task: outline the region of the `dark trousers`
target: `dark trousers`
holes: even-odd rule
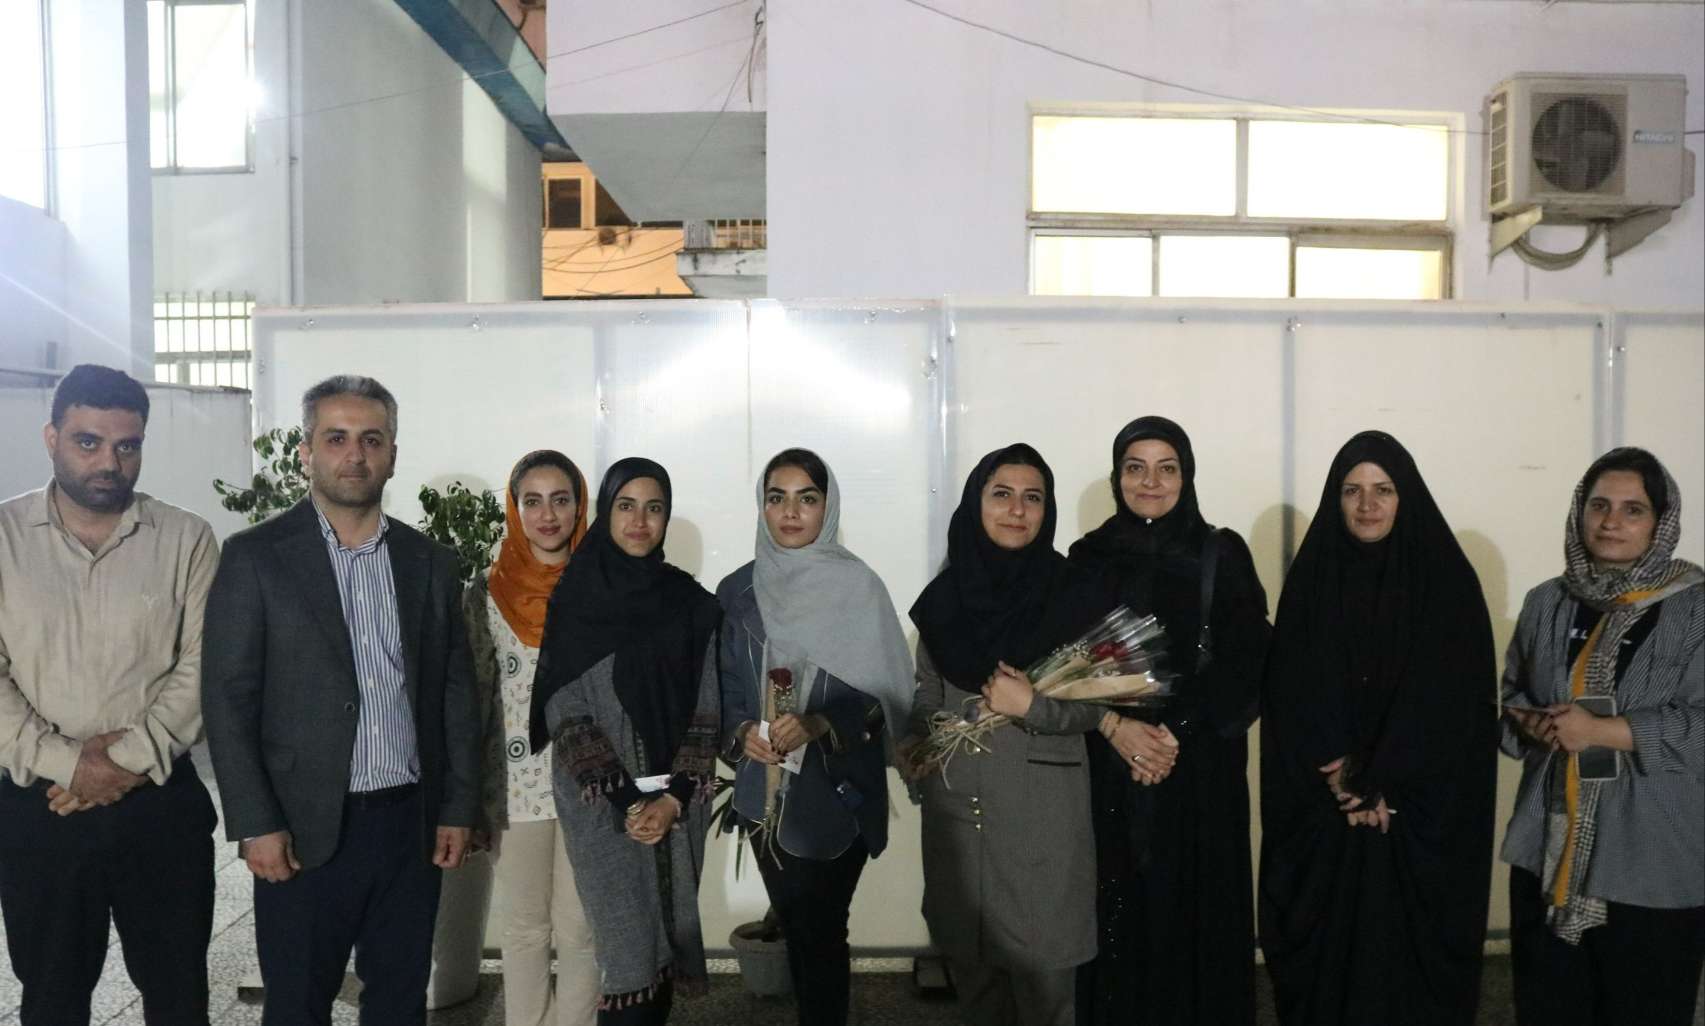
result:
[[[769,898],[783,928],[800,1026],[846,1026],[850,994],[850,951],[848,943],[848,916],[852,896],[869,855],[863,837],[858,837],[840,856],[825,860],[801,858],[758,840],[754,844],[758,864]]]
[[[1586,932],[1579,946],[1569,945],[1552,934],[1545,923],[1545,902],[1539,878],[1525,870],[1512,867],[1510,883],[1512,966],[1518,1026],[1688,1026],[1692,1022],[1705,947],[1705,907],[1664,909],[1609,903],[1607,922]]]
[[[667,1022],[672,1009],[673,990],[671,981],[662,980],[649,1000],[630,1004],[622,1008],[600,1008],[597,1013],[597,1026],[664,1026]]]
[[[418,786],[364,796],[351,795],[346,799],[338,848],[327,864],[301,871],[283,883],[254,882],[257,952],[265,988],[264,1026],[325,1026],[331,1022],[332,1004],[342,985],[351,950],[355,951],[355,970],[362,983],[361,1026],[399,1026],[425,1023],[425,998],[441,875],[422,850],[420,828],[422,812]]]
[[[61,817],[49,810],[45,780],[26,788],[0,779],[0,899],[12,968],[22,987],[20,1022],[25,1026],[87,1026],[92,992],[101,977],[108,949],[109,923],[118,933],[126,970],[142,997],[144,1022],[150,1025],[208,1024],[207,954],[213,915],[213,806],[188,756],[178,759],[165,785],[143,784],[116,803]]]

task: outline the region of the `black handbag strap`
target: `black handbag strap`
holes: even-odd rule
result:
[[[1201,619],[1195,670],[1199,674],[1212,660],[1211,614],[1220,545],[1219,540],[1220,530],[1210,524],[1204,540],[1201,557],[1200,612]]]

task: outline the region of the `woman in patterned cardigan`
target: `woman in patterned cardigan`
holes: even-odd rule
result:
[[[494,564],[471,581],[463,602],[476,674],[488,705],[487,751],[483,767],[485,838],[493,850],[502,935],[505,1017],[508,1026],[592,1026],[598,997],[591,933],[575,887],[553,804],[549,752],[529,753],[528,728],[533,683],[550,594],[587,529],[585,481],[577,467],[561,452],[540,449],[523,457],[512,470],[506,494],[506,531]],[[553,937],[560,966],[553,995],[551,966]]]

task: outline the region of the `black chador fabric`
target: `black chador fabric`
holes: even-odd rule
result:
[[[531,741],[536,752],[547,742],[543,712],[553,694],[614,652],[613,679],[615,692],[642,743],[648,764],[646,774],[666,774],[686,732],[696,703],[707,646],[720,621],[720,605],[688,573],[665,562],[663,540],[645,557],[626,554],[611,536],[610,513],[618,492],[634,479],[649,478],[659,483],[667,518],[672,513],[672,490],[666,469],[649,460],[628,457],[612,465],[605,475],[596,501],[596,518],[552,593],[531,706]]]
[[[1365,432],[1350,439],[1332,463],[1316,515],[1290,569],[1279,604],[1263,700],[1260,934],[1282,1021],[1290,1026],[1470,1024],[1475,1020],[1490,881],[1496,763],[1495,660],[1488,611],[1477,578],[1405,448],[1383,432]],[[1345,528],[1339,499],[1345,476],[1363,461],[1379,465],[1396,486],[1398,505],[1392,531],[1379,543],[1359,543]],[[1347,823],[1317,768],[1347,755],[1346,791],[1384,800],[1394,812],[1388,833]]]
[[[1143,718],[1165,722],[1182,743],[1174,771],[1159,786],[1138,785],[1117,752],[1099,736],[1089,739],[1098,866],[1098,957],[1080,972],[1079,1022],[1086,1024],[1224,1024],[1236,1026],[1254,1021],[1254,919],[1246,769],[1248,712],[1257,694],[1269,636],[1265,596],[1246,545],[1234,532],[1219,532],[1211,619],[1214,659],[1196,673],[1201,621],[1202,556],[1209,529],[1197,506],[1194,453],[1184,429],[1166,418],[1146,417],[1127,425],[1114,440],[1112,484],[1116,514],[1071,547],[1069,561],[1099,575],[1134,612],[1157,615],[1167,629],[1167,668],[1180,675],[1167,710]],[[1132,513],[1121,498],[1119,465],[1130,443],[1150,439],[1164,441],[1178,453],[1182,482],[1178,502],[1166,515],[1149,520]]]
[[[909,611],[924,645],[945,679],[966,690],[977,691],[1002,661],[1022,670],[1057,647],[1078,637],[1114,604],[1091,576],[1070,565],[1053,547],[1057,512],[1052,471],[1034,448],[1020,442],[987,454],[966,479],[961,502],[950,520],[947,564],[921,594]],[[981,527],[982,488],[1001,465],[1031,465],[1042,474],[1046,496],[1043,522],[1037,537],[1024,549],[1013,551],[998,547]]]

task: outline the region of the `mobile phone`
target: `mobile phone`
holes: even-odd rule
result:
[[[1619,761],[1616,751],[1607,747],[1594,746],[1582,750],[1577,756],[1580,779],[1584,781],[1604,781],[1616,779],[1619,774]],[[1586,711],[1600,717],[1617,716],[1617,703],[1614,695],[1589,695],[1576,698],[1573,702]]]

